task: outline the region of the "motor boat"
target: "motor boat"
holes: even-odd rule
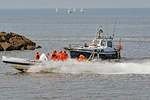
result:
[[[70,53],[70,57],[73,58],[77,58],[81,55],[83,55],[88,59],[92,59],[96,58],[101,59],[120,59],[120,52],[122,47],[120,48],[117,46],[116,48],[113,41],[114,41],[114,35],[110,36],[106,36],[102,35],[103,31],[102,29],[99,29],[97,33],[97,35],[96,39],[93,40],[92,43],[89,44],[85,43],[82,47],[81,45],[75,46],[71,44],[70,43],[69,47],[64,47],[64,49],[68,50]],[[121,47],[121,44],[120,45]]]
[[[10,65],[14,68],[22,72],[25,72],[31,67],[29,66],[41,64],[48,60],[48,59],[44,53],[40,56],[40,59],[38,61],[21,58],[11,57],[2,56],[2,62]]]

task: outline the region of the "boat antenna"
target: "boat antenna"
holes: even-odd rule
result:
[[[116,17],[113,29],[113,32],[112,35],[114,39],[114,34],[116,30],[117,21],[118,21]]]

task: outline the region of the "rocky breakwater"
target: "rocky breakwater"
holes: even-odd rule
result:
[[[1,32],[0,33],[0,51],[4,51],[17,50],[33,50],[40,47],[36,47],[36,43],[33,42],[24,36],[22,36],[18,34],[10,32],[11,33]]]

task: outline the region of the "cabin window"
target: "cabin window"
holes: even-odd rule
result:
[[[107,46],[112,48],[112,41],[107,41]]]

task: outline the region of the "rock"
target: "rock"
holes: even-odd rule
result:
[[[3,47],[0,45],[0,51],[4,51]]]
[[[7,42],[1,42],[0,45],[3,49],[5,52],[11,45]]]
[[[36,47],[31,45],[28,45],[27,48],[28,50],[32,50],[36,49]]]
[[[0,51],[4,51],[17,50],[32,50],[37,49],[36,44],[37,43],[33,42],[24,36],[22,36],[18,34],[10,32],[11,33],[1,32],[0,33]]]
[[[36,49],[43,48],[41,46],[37,46]]]

